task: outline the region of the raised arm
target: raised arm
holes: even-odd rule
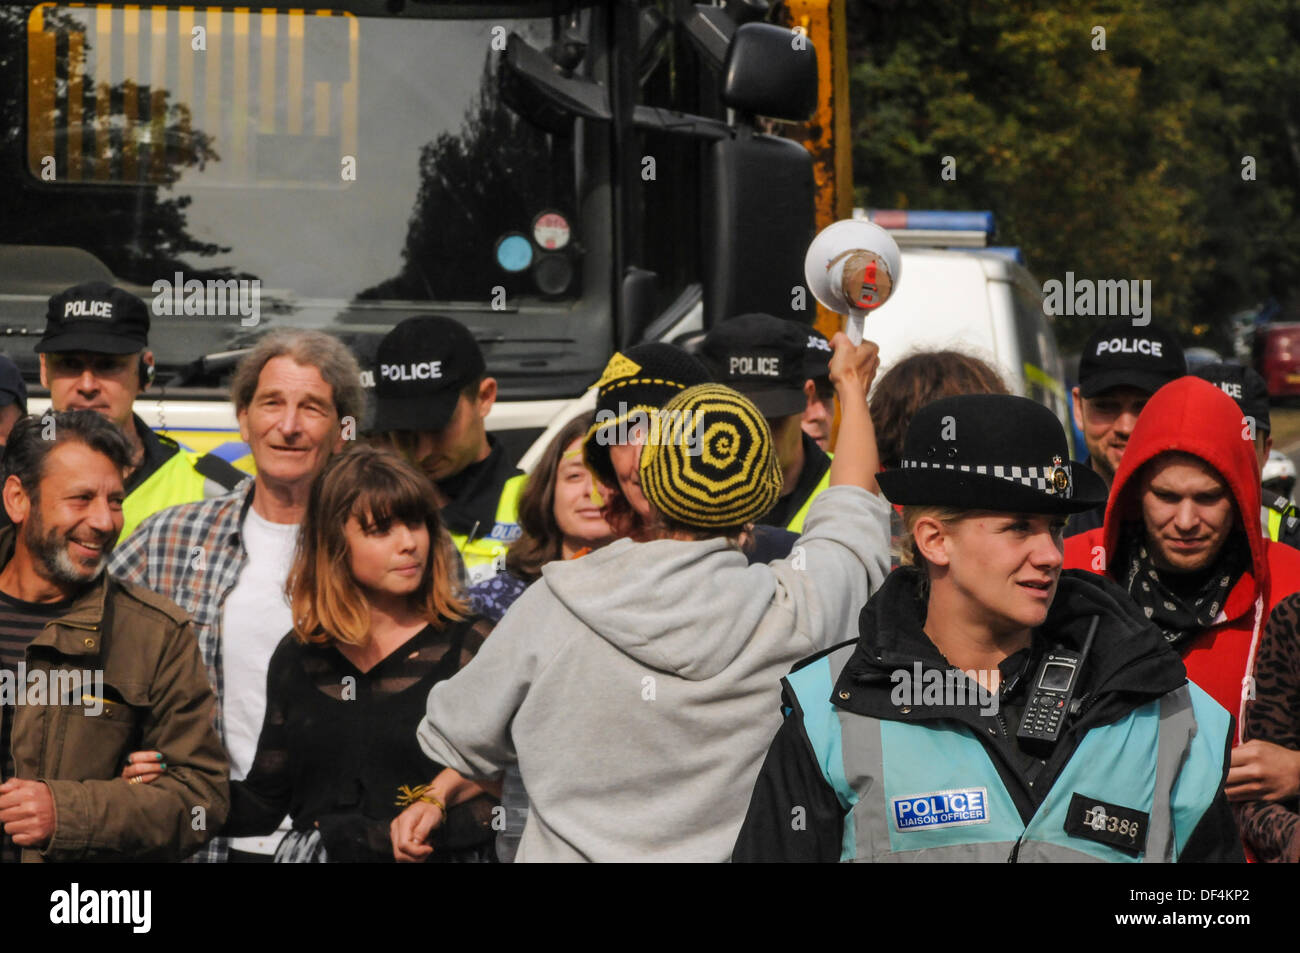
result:
[[[839,399],[841,418],[829,480],[830,485],[855,485],[879,495],[879,488],[875,477],[879,469],[879,456],[866,398],[879,365],[878,345],[864,340],[856,349],[846,335],[838,332],[831,341],[834,351],[829,367],[830,377]]]

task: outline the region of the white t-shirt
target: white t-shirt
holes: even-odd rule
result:
[[[267,666],[276,647],[292,627],[292,614],[284,589],[300,525],[268,522],[250,507],[242,525],[243,541],[249,557],[224,604],[222,622],[222,653],[224,684],[223,713],[232,780],[243,780],[251,769],[265,713]],[[272,854],[284,833],[291,829],[290,819],[286,816],[275,833],[262,837],[239,837],[230,839],[231,849],[260,854]]]

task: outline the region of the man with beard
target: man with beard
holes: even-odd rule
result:
[[[1107,323],[1094,331],[1085,344],[1079,361],[1078,384],[1072,391],[1074,422],[1083,433],[1088,455],[1085,464],[1102,477],[1108,487],[1112,485],[1138,419],[1151,395],[1165,384],[1186,374],[1185,356],[1176,338],[1158,325],[1134,326],[1130,317]],[[1101,527],[1105,510],[1103,505],[1071,516],[1065,535],[1070,537]]]
[[[114,580],[104,570],[122,527],[123,473],[131,464],[131,449],[118,428],[92,410],[21,418],[6,446],[3,504],[13,525],[0,532],[0,717],[0,761],[5,781],[0,786],[0,861],[179,860],[205,843],[224,820],[229,800],[226,759],[212,722],[214,700],[187,616],[173,603],[151,591]],[[157,783],[135,787],[118,773],[133,746],[164,752],[167,770]]]

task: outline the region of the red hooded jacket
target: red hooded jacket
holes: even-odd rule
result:
[[[1229,486],[1235,504],[1235,527],[1246,531],[1252,564],[1231,589],[1216,624],[1178,644],[1190,678],[1237,718],[1239,742],[1245,697],[1249,697],[1259,639],[1270,614],[1281,600],[1300,589],[1300,550],[1266,539],[1258,517],[1261,493],[1260,473],[1252,441],[1246,438],[1242,412],[1232,398],[1205,380],[1188,376],[1166,384],[1149,399],[1134,429],[1111,487],[1103,527],[1065,539],[1065,567],[1106,573],[1121,583],[1126,567],[1114,564],[1111,557],[1120,552],[1120,533],[1142,527],[1138,476],[1142,466],[1159,454],[1174,450],[1194,455],[1216,470]]]

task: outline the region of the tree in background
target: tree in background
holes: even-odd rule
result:
[[[1150,278],[1156,319],[1177,325],[1188,336],[1223,346],[1217,325],[1228,313],[1272,295],[1285,296],[1300,274],[1296,197],[1300,176],[1300,103],[1294,95],[1300,70],[1300,17],[1281,0],[1146,1],[1065,10],[1043,0],[895,2],[888,0],[849,0],[850,52],[858,206],[993,209],[1001,242],[1021,246],[1039,278]],[[1060,318],[1057,332],[1067,348],[1078,344],[1093,324],[1088,318]],[[940,178],[943,156],[955,158],[955,180]],[[1254,181],[1242,180],[1245,156],[1254,157]]]

